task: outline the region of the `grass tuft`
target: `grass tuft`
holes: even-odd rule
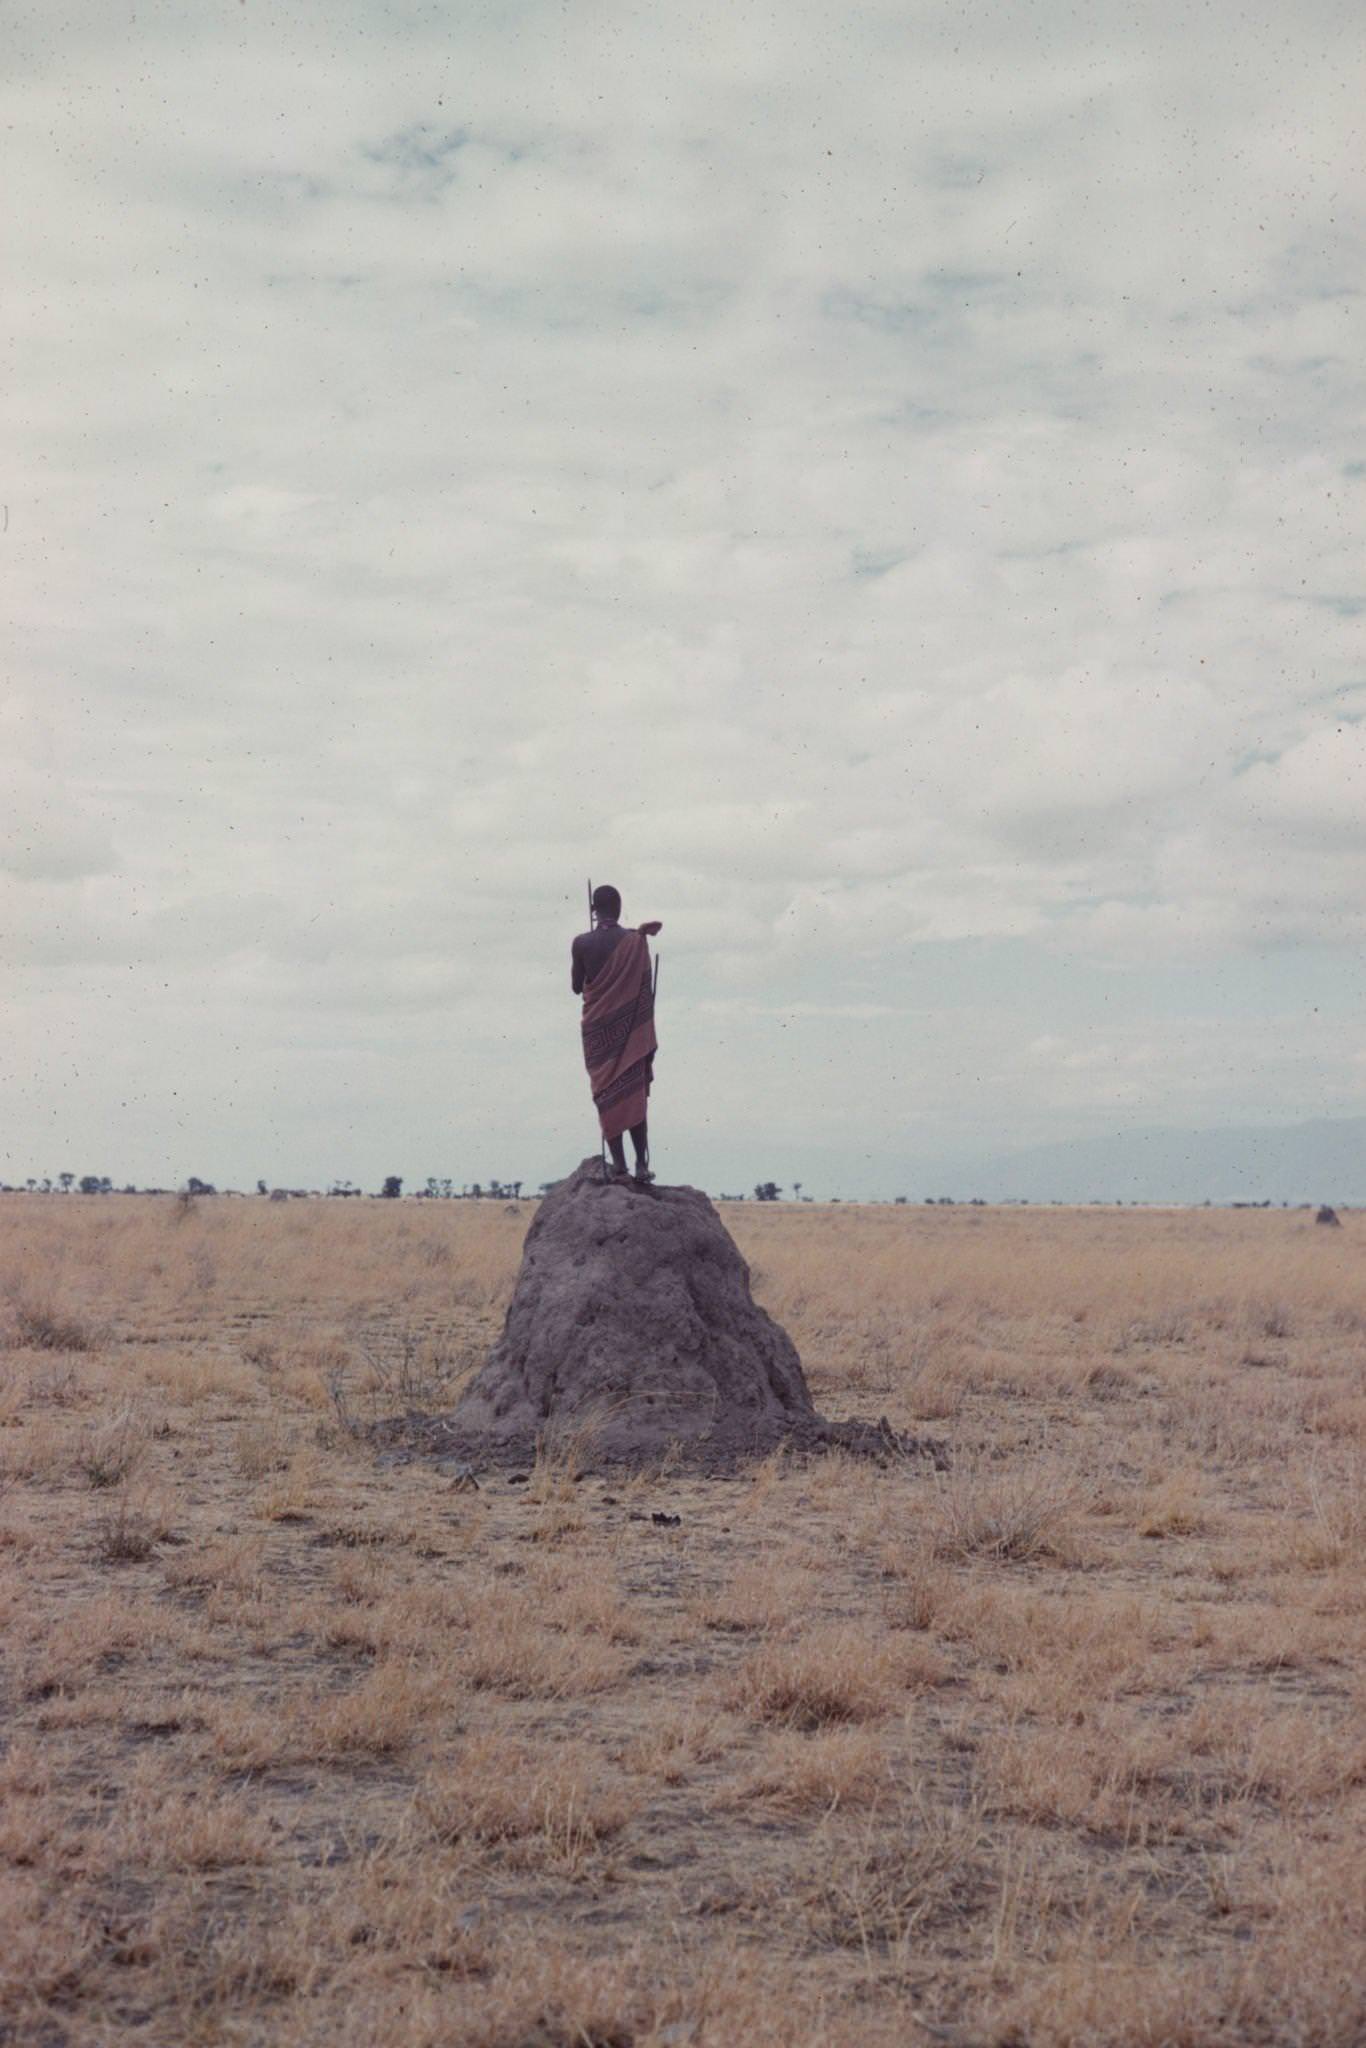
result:
[[[1065,1561],[1071,1554],[1064,1537],[1071,1521],[1092,1496],[1090,1487],[1077,1473],[1051,1460],[1042,1466],[1028,1459],[1023,1464],[993,1472],[962,1467],[938,1485],[931,1523],[931,1545],[934,1556],[948,1560],[987,1559],[1003,1562],[1029,1562],[1053,1558]]]
[[[947,1673],[947,1663],[935,1647],[909,1638],[888,1637],[854,1625],[832,1623],[793,1640],[768,1642],[743,1659],[724,1686],[726,1701],[756,1720],[807,1730],[878,1719],[905,1705],[913,1692],[940,1683]]]

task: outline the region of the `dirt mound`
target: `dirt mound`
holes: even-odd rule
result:
[[[545,1437],[584,1431],[593,1463],[641,1461],[677,1445],[688,1463],[718,1470],[788,1441],[801,1448],[841,1448],[887,1456],[930,1448],[897,1437],[887,1424],[827,1423],[814,1410],[796,1349],[784,1331],[752,1300],[748,1267],[706,1194],[687,1186],[651,1186],[604,1179],[600,1160],[588,1159],[544,1198],[529,1233],[502,1337],[448,1419],[409,1417],[383,1433],[422,1448],[487,1460],[525,1459]]]

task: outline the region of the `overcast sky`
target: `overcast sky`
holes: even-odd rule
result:
[[[621,886],[628,919],[664,919],[654,1141],[660,1174],[719,1188],[802,1178],[813,1193],[914,1191],[921,1160],[1141,1125],[1270,1122],[1366,1111],[1366,414],[1362,409],[1365,36],[1356,0],[1257,3],[617,5],[23,1],[6,10],[3,98],[11,243],[4,564],[13,632],[0,734],[0,847],[7,1009],[0,1178],[73,1170],[161,1184],[555,1176],[597,1145],[567,971],[587,875]]]

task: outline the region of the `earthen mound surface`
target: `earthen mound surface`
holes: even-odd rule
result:
[[[589,1158],[546,1195],[531,1226],[501,1338],[448,1418],[410,1416],[382,1431],[389,1440],[482,1463],[522,1462],[547,1440],[577,1435],[589,1464],[641,1463],[672,1448],[690,1466],[720,1471],[786,1443],[797,1449],[841,1448],[886,1457],[938,1449],[896,1435],[886,1423],[832,1423],[817,1415],[791,1338],[752,1298],[748,1266],[706,1194],[689,1186],[645,1186],[604,1177],[601,1161]]]

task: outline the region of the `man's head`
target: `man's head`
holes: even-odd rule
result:
[[[616,922],[620,916],[622,899],[618,890],[610,885],[600,885],[592,892],[591,905],[595,918],[600,922]]]

